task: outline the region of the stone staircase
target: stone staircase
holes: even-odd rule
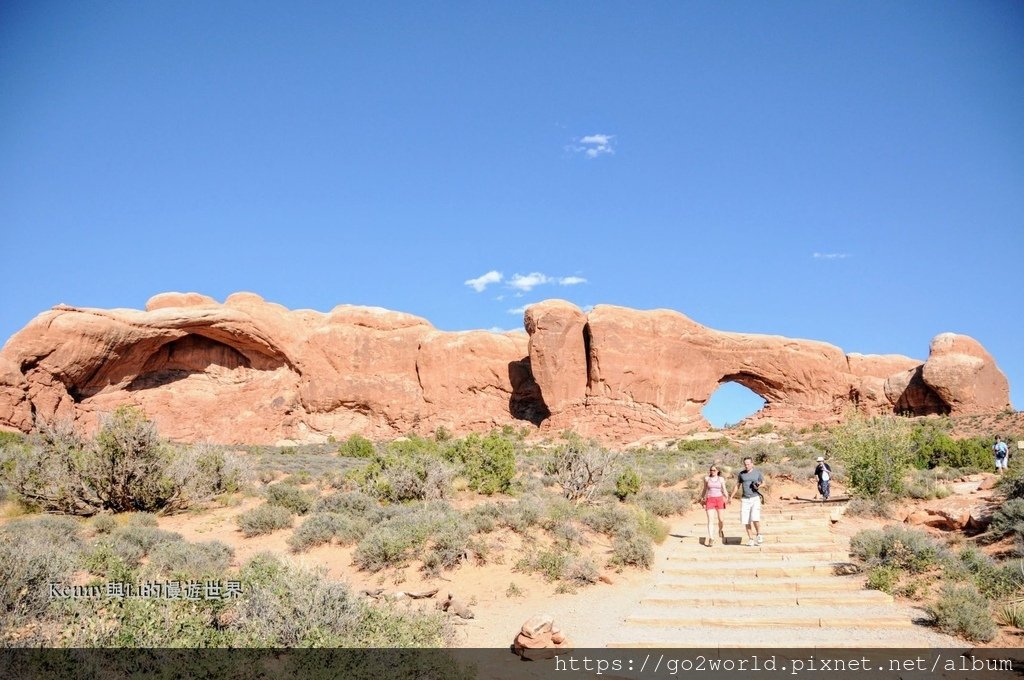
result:
[[[863,589],[864,575],[836,576],[836,565],[850,561],[848,540],[832,531],[830,517],[836,507],[776,501],[763,509],[764,544],[747,547],[745,531],[738,524],[738,505],[729,507],[726,517],[726,541],[706,546],[706,521],[703,511],[688,513],[659,552],[655,584],[625,621],[608,647],[759,648],[770,647],[875,648],[951,646],[957,642],[913,622],[924,615],[919,609],[895,604],[891,595]]]

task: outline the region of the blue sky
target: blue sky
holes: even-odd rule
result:
[[[904,354],[925,359],[931,337],[946,330],[968,334],[985,344],[1009,378],[1015,407],[1024,407],[1020,259],[1024,244],[1024,7],[1020,2],[281,3],[233,2],[11,2],[0,4],[0,226],[5,255],[0,272],[0,340],[54,304],[139,308],[157,291],[197,291],[219,298],[246,289],[292,308],[328,310],[339,303],[375,305],[422,315],[443,330],[522,327],[521,306],[555,296],[577,303],[676,309],[713,328],[825,340],[851,352]],[[478,292],[468,282],[494,271],[503,276]]]

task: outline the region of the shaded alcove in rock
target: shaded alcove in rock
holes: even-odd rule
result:
[[[766,400],[750,389],[737,382],[727,380],[722,382],[709,399],[702,409],[702,415],[713,426],[718,428],[736,424],[761,410],[766,405]]]

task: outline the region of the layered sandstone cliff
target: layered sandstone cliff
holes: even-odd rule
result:
[[[601,305],[586,314],[568,302],[552,300],[529,307],[525,316],[526,333],[440,332],[422,318],[383,309],[342,305],[327,313],[288,309],[248,293],[233,294],[222,304],[199,294],[166,293],[150,299],[144,311],[58,307],[37,317],[0,350],[0,427],[29,431],[38,419],[72,418],[92,428],[100,415],[127,401],[141,406],[169,437],[230,443],[266,443],[341,438],[356,432],[378,439],[413,432],[428,434],[441,426],[458,433],[508,425],[573,430],[618,443],[651,434],[673,435],[707,427],[700,410],[720,384],[732,381],[748,387],[768,402],[758,417],[792,425],[837,420],[854,408],[865,413],[989,413],[1009,406],[1008,383],[990,355],[974,339],[949,333],[935,337],[927,362],[899,356],[846,355],[839,348],[822,342],[714,331],[670,310],[641,311]]]

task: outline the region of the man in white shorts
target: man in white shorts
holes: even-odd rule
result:
[[[745,467],[738,475],[738,483],[731,494],[731,498],[735,496],[738,491],[742,490],[741,511],[741,523],[745,526],[748,537],[747,546],[755,546],[763,543],[760,524],[762,499],[758,489],[765,481],[762,473],[754,468],[752,458],[746,457],[743,462]]]

